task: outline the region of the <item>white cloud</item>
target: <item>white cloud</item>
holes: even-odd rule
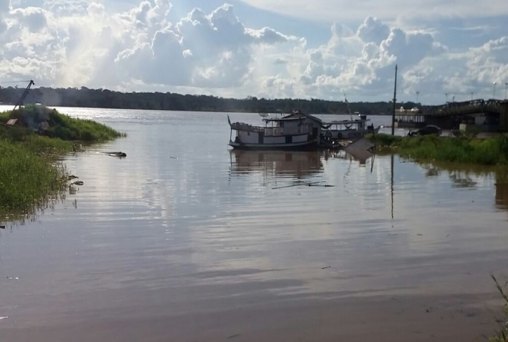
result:
[[[75,16],[79,14],[84,14],[89,5],[90,1],[82,0],[44,0],[42,6],[53,13],[57,15],[73,15]]]
[[[389,100],[393,89],[393,70],[396,62],[400,69],[400,99],[413,100],[417,90],[422,101],[443,102],[445,93],[463,97],[472,92],[486,96],[492,93],[492,83],[503,84],[508,80],[508,33],[505,28],[494,29],[495,36],[474,35],[475,43],[467,44],[467,35],[461,35],[463,42],[450,49],[438,37],[452,37],[449,32],[466,31],[470,26],[455,26],[452,31],[445,31],[445,25],[432,27],[432,22],[411,27],[405,21],[404,27],[365,15],[356,25],[335,22],[321,44],[309,44],[310,36],[298,36],[290,31],[282,32],[266,25],[261,16],[258,27],[247,25],[236,14],[233,5],[224,4],[208,12],[196,8],[188,13],[177,13],[169,0],[150,0],[140,1],[121,13],[111,13],[107,1],[45,1],[41,7],[11,6],[8,1],[0,0],[0,19],[0,81],[12,79],[35,79],[37,84],[49,86],[81,86],[127,90],[151,90],[180,91],[238,97],[253,96],[339,99],[345,91],[351,100]],[[320,4],[308,3],[306,9],[313,12]]]
[[[472,98],[489,98],[493,96],[494,88],[492,84],[496,83],[498,88],[497,96],[502,98],[501,90],[508,77],[508,37],[503,37],[488,42],[479,47],[474,47],[459,53],[453,53],[445,52],[439,55],[427,57],[411,69],[405,72],[404,76],[406,88],[406,94],[413,94],[417,91],[429,99],[433,98],[433,101],[463,101]]]
[[[47,12],[41,8],[31,7],[25,8],[18,8],[11,11],[11,14],[21,27],[27,28],[31,32],[35,32],[43,30],[47,25]]]
[[[289,37],[268,27],[265,27],[259,30],[247,29],[246,28],[246,32],[256,41],[260,43],[273,44],[286,42],[290,40],[299,40],[295,37]]]
[[[359,27],[357,31],[357,35],[365,42],[370,43],[370,42],[379,44],[385,39],[386,39],[390,32],[390,27],[382,22],[376,18],[371,17],[367,17],[363,23]]]
[[[128,49],[121,53],[118,59],[124,70],[133,70],[133,77],[144,82],[153,82],[161,84],[210,88],[216,87],[221,88],[241,86],[245,78],[249,76],[252,57],[252,45],[260,43],[267,44],[274,44],[281,43],[297,38],[286,36],[267,27],[258,30],[246,28],[235,14],[231,5],[222,5],[208,15],[199,9],[195,9],[176,23],[156,32],[153,37],[151,44],[142,44],[134,51]],[[141,6],[147,14],[151,8],[147,2]],[[136,18],[137,24],[141,21],[138,14]],[[149,22],[143,20],[144,25]],[[147,40],[151,35],[146,35]]]
[[[125,76],[126,81],[133,79],[148,83],[175,85],[184,85],[188,83],[190,72],[186,58],[189,58],[185,55],[180,42],[180,38],[172,31],[167,30],[156,32],[151,44],[144,44],[133,50],[125,50],[120,53],[117,59],[117,67],[121,69]]]
[[[478,48],[472,48],[467,55],[468,56],[466,63],[467,71],[478,84],[491,84],[495,83],[499,86],[502,86],[508,79],[508,36],[490,41]]]
[[[405,32],[400,29],[393,29],[388,37],[381,44],[381,49],[385,51],[389,54],[397,57],[397,62],[406,66],[411,66],[416,64],[425,57],[431,54],[440,53],[442,48],[439,44],[435,43],[433,38],[430,34],[417,32],[413,33],[409,33]]]

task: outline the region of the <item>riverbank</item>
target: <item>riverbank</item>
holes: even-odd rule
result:
[[[438,136],[432,135],[409,137],[411,136],[393,136],[385,134],[369,135],[369,140],[376,144],[377,151],[382,152],[396,153],[405,158],[417,161],[425,162],[429,161],[496,166],[504,166],[508,165],[508,137],[505,135],[499,135],[483,139],[465,136],[459,137]]]
[[[61,192],[67,184],[67,177],[64,167],[57,161],[63,154],[78,150],[77,146],[102,142],[121,136],[119,132],[99,123],[89,120],[75,119],[43,106],[30,105],[17,110],[0,113],[0,221],[10,221],[24,218],[58,198]]]

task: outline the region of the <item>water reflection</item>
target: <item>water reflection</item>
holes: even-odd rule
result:
[[[53,211],[56,206],[64,202],[67,198],[67,194],[73,195],[70,189],[70,186],[68,190],[66,184],[57,184],[55,189],[52,189],[50,193],[41,198],[36,202],[27,208],[18,211],[7,208],[0,208],[0,227],[4,227],[8,226],[12,228],[13,225],[23,225],[30,222],[36,222],[38,218],[43,215],[48,211]]]
[[[369,158],[373,164],[374,160],[372,153],[359,155],[342,150],[332,151],[328,150],[316,151],[279,151],[275,150],[269,151],[230,150],[231,164],[231,173],[238,174],[256,172],[261,172],[267,175],[289,176],[300,179],[323,172],[323,162],[331,158],[343,159],[350,161],[358,161],[360,166],[365,166]]]
[[[328,155],[333,157],[350,161],[357,161],[360,166],[366,166],[368,161],[370,160],[370,165],[372,169],[374,161],[374,154],[367,150],[361,151],[347,150],[338,150],[336,151],[328,151]]]
[[[477,184],[477,182],[470,176],[468,172],[462,171],[450,171],[449,176],[449,177],[452,182],[452,186],[459,188],[474,188]]]
[[[321,151],[259,151],[237,150],[230,150],[231,162],[231,171],[236,174],[256,172],[261,172],[265,174],[270,174],[282,176],[289,176],[300,179],[322,172],[323,166],[321,159],[323,155]]]
[[[451,182],[452,187],[460,189],[477,189],[482,187],[482,183],[489,178],[494,180],[495,188],[495,206],[499,209],[508,210],[508,169],[505,167],[493,167],[477,165],[461,166],[443,163],[436,164],[420,164],[426,171],[425,173],[426,177],[438,177],[444,171]]]
[[[500,209],[508,210],[508,183],[501,183],[497,182],[495,186],[496,188],[496,194],[495,196],[496,206]]]

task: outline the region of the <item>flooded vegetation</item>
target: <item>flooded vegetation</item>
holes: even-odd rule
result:
[[[67,170],[85,183],[35,220],[0,231],[0,318],[0,340],[51,341],[59,340],[90,341],[108,340],[243,341],[364,341],[376,336],[376,341],[467,341],[486,340],[498,331],[503,302],[491,277],[493,273],[502,285],[507,278],[508,206],[506,172],[486,167],[459,169],[433,163],[419,164],[396,155],[375,155],[360,161],[344,152],[233,151],[228,148],[229,132],[226,113],[207,113],[61,108],[71,116],[96,120],[128,135],[68,156],[64,160]],[[250,122],[259,120],[258,114],[230,114],[232,120]],[[124,151],[128,158],[111,158],[108,151]]]
[[[499,135],[488,138],[479,138],[463,136],[461,137],[444,137],[432,135],[406,137],[385,135],[384,134],[369,137],[372,141],[378,144],[378,148],[383,151],[397,153],[405,157],[420,161],[432,161],[453,163],[489,165],[508,165],[508,136],[504,135]]]
[[[61,168],[53,165],[43,158],[20,146],[10,144],[4,141],[0,141],[0,189],[0,221],[21,219],[32,214],[38,209],[42,207],[52,198],[56,197],[60,191],[64,188],[64,173]]]
[[[78,120],[59,113],[55,110],[42,106],[31,105],[12,111],[0,112],[0,220],[21,220],[32,215],[37,211],[45,207],[59,197],[68,184],[64,166],[60,164],[57,160],[67,153],[77,149],[75,144],[101,142],[120,136],[119,133],[108,127],[90,120]]]

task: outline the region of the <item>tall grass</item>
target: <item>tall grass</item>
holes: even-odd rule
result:
[[[24,123],[26,127],[30,128],[33,130],[38,129],[42,122],[47,122],[48,126],[43,133],[50,137],[59,138],[63,140],[74,141],[90,142],[94,143],[107,141],[121,136],[122,134],[103,124],[90,120],[72,118],[64,114],[59,113],[57,110],[38,105],[29,105],[11,113],[11,118],[16,118]]]
[[[502,135],[486,139],[479,139],[463,137],[441,137],[430,135],[426,136],[404,137],[393,137],[382,134],[378,134],[370,139],[382,150],[387,150],[399,153],[401,156],[419,161],[443,161],[457,163],[489,165],[508,165],[508,137]]]
[[[19,144],[14,144],[5,140],[0,140],[0,220],[11,219],[32,214],[36,209],[41,207],[47,202],[48,198],[55,197],[62,189],[64,183],[63,171],[44,157],[37,155],[24,146]]]

